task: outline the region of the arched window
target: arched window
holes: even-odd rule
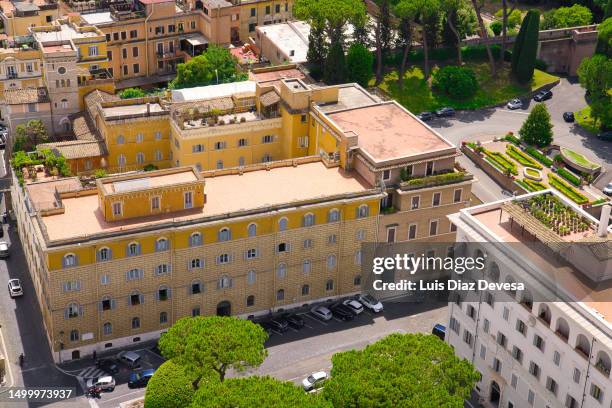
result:
[[[196,233],[191,234],[189,240],[189,244],[192,248],[194,246],[198,246],[202,245],[202,234],[198,232],[194,232]]]
[[[562,318],[558,318],[556,322],[556,325],[555,332],[560,338],[566,342],[567,342],[569,338],[570,332],[569,326],[566,320]]]
[[[140,318],[138,317],[133,317],[131,323],[132,330],[133,329],[139,329],[140,327]]]
[[[68,100],[66,99],[62,99],[60,103],[61,104],[61,108],[63,109],[67,109],[68,107]]]
[[[247,307],[251,307],[255,305],[255,296],[253,295],[249,295],[246,300],[246,305]]]
[[[328,222],[338,222],[340,219],[340,211],[336,209],[333,209],[329,211],[328,216]]]
[[[160,312],[160,316],[159,320],[160,324],[164,324],[168,322],[168,313],[164,311],[162,312]]]
[[[166,301],[171,298],[171,289],[169,288],[165,285],[161,285],[158,289],[156,295],[158,301]]]
[[[309,260],[304,260],[303,263],[303,273],[307,274],[310,273],[311,269],[311,261]]]
[[[326,283],[326,291],[330,291],[334,289],[334,281],[331,279],[329,279]]]
[[[251,237],[255,237],[257,234],[257,228],[256,224],[252,223],[248,225],[248,236]]]
[[[111,249],[107,247],[103,247],[98,250],[98,261],[100,261],[101,262],[110,260],[112,258],[111,253]]]
[[[306,284],[302,286],[301,291],[302,296],[308,296],[310,288],[308,284]]]
[[[540,303],[538,311],[538,317],[546,326],[550,326],[551,320],[551,313],[550,309],[547,304],[543,303]]]
[[[280,279],[285,278],[287,273],[286,263],[279,263],[277,267],[277,277]]]
[[[334,269],[336,266],[336,255],[332,254],[329,254],[327,258],[327,269],[330,270]]]
[[[357,218],[364,218],[368,216],[369,214],[369,208],[366,204],[359,206],[357,209]]]
[[[219,279],[218,284],[218,288],[220,289],[224,289],[231,288],[232,286],[232,280],[229,276],[225,275],[224,275]]]
[[[314,214],[310,213],[307,214],[303,216],[303,226],[306,227],[313,226],[315,222],[315,218]]]
[[[123,167],[126,166],[126,158],[124,154],[119,154],[118,157],[117,162],[118,160],[118,165],[119,167]]]
[[[533,306],[533,299],[531,294],[529,290],[526,289],[522,291],[520,299],[520,304],[522,305],[530,311],[532,310]]]
[[[231,240],[231,231],[229,228],[225,227],[221,229],[220,229],[218,233],[218,241],[222,242]]]
[[[79,317],[82,313],[82,309],[78,304],[73,302],[68,305],[65,310],[65,318],[67,319]]]
[[[103,334],[107,336],[111,334],[112,334],[112,323],[108,322],[107,322],[103,324]]]
[[[357,265],[361,265],[362,263],[362,252],[363,251],[359,250],[355,253],[355,264]]]
[[[136,155],[136,162],[139,164],[144,164],[145,160],[145,156],[143,152],[138,152]]]
[[[136,242],[131,242],[133,243],[129,243],[127,247],[127,256],[135,256],[140,255],[140,244]]]
[[[597,353],[597,357],[595,367],[603,374],[607,377],[610,375],[611,363],[609,355],[605,352],[604,351],[600,351]]]
[[[253,270],[249,270],[247,273],[247,282],[249,285],[253,285],[255,283],[256,279],[256,272]]]
[[[283,217],[278,222],[279,227],[279,231],[284,231],[286,230],[288,225],[288,221],[287,218]]]
[[[64,268],[76,266],[77,264],[77,258],[75,254],[69,253],[71,254],[68,254],[64,255],[63,260],[63,266]]]
[[[489,271],[490,281],[493,282],[498,283],[500,278],[500,271],[499,267],[496,262],[491,262],[490,266],[489,267]]]
[[[80,337],[79,335],[79,331],[75,329],[74,329],[70,331],[70,341],[73,342],[79,341]]]
[[[285,296],[285,294],[284,289],[279,289],[276,294],[276,300],[279,301],[283,301]]]
[[[190,269],[197,269],[202,268],[203,262],[200,258],[193,258],[192,260],[191,258],[189,265]]]
[[[586,336],[582,334],[578,334],[575,345],[575,350],[582,354],[586,357],[589,358],[590,354],[590,343]]]
[[[164,238],[160,238],[156,241],[156,245],[155,247],[156,251],[165,251],[169,249],[169,243],[168,239]]]

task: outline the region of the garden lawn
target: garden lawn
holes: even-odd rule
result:
[[[465,63],[465,66],[473,69],[476,74],[480,87],[474,96],[463,100],[456,100],[445,94],[432,90],[424,79],[423,73],[420,67],[413,66],[405,73],[403,89],[399,89],[397,82],[398,76],[397,71],[389,72],[378,87],[395,99],[406,108],[415,114],[424,111],[432,111],[445,106],[450,106],[456,109],[477,109],[495,105],[506,102],[510,99],[524,95],[539,87],[557,81],[557,77],[535,69],[533,80],[530,85],[520,85],[510,78],[510,70],[508,66],[498,69],[498,75],[495,79],[491,77],[489,66],[486,62],[475,63]]]
[[[582,127],[589,132],[594,134],[599,132],[599,128],[594,119],[590,116],[591,110],[590,106],[586,106],[586,107],[579,111],[575,112],[574,116],[577,123]]]
[[[584,156],[572,150],[566,148],[562,148],[562,154],[569,158],[573,162],[583,167],[594,169],[600,167],[599,165],[590,161]]]

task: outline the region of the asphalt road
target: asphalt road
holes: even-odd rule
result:
[[[575,124],[563,122],[562,114],[567,111],[574,112],[586,106],[583,88],[577,83],[562,77],[560,84],[553,88],[553,97],[545,102],[552,118],[554,137],[554,142],[583,154],[588,158],[603,165],[606,171],[594,184],[600,189],[612,180],[612,143],[601,141]],[[534,101],[530,100],[525,108],[512,111],[505,108],[495,108],[471,112],[459,112],[455,117],[433,120],[428,124],[438,131],[445,137],[459,146],[462,141],[490,140],[496,137],[502,136],[511,131],[517,134],[528,114],[535,105]],[[482,182],[474,184],[474,193],[485,201],[490,201],[491,195],[502,198],[501,189],[488,177],[484,178],[476,171],[475,176]],[[460,157],[459,162],[470,170],[474,168],[472,162],[465,157]]]

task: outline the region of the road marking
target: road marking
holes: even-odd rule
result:
[[[99,408],[99,406],[95,400],[95,398],[87,398],[89,404],[91,408]]]
[[[317,318],[308,314],[305,315],[305,316],[312,320],[313,320],[326,326],[328,325],[328,324]]]
[[[22,373],[25,372],[37,370],[43,368],[47,366],[45,365],[41,365],[39,366],[30,368],[21,370]]]
[[[334,316],[333,319],[339,322],[340,322],[344,321]]]
[[[531,113],[529,112],[516,111],[504,109],[497,109],[495,110],[499,112],[512,113],[517,114],[528,115]]]
[[[95,366],[92,366],[82,369],[78,376],[85,379],[94,378],[95,378],[107,375],[106,372],[100,369]]]

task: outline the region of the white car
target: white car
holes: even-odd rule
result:
[[[519,109],[523,107],[523,103],[520,99],[516,98],[514,99],[513,99],[507,103],[507,108],[512,110]]]
[[[343,300],[343,304],[349,308],[350,308],[352,312],[356,315],[362,314],[363,310],[363,305],[359,302],[356,300],[352,299],[348,299],[344,301]]]
[[[315,316],[323,320],[328,321],[332,319],[332,313],[327,307],[321,306],[316,306],[311,309],[311,313]]]
[[[376,313],[383,311],[383,307],[382,303],[372,296],[368,294],[361,294],[359,297],[359,301],[366,307],[372,311]]]
[[[612,181],[610,184],[609,182],[603,190],[602,190],[604,194],[609,195],[607,196],[612,196]]]
[[[105,376],[101,377],[88,379],[86,384],[88,388],[93,387],[97,387],[104,391],[108,391],[110,392],[114,390],[115,386],[115,379],[111,376]]]
[[[4,241],[0,241],[0,258],[8,258],[9,256],[9,248],[8,243]]]
[[[23,296],[23,290],[19,279],[12,279],[8,281],[8,288],[11,299],[12,298],[20,296]]]
[[[302,384],[305,391],[310,391],[319,387],[327,378],[327,374],[323,371],[313,373],[303,380]]]

